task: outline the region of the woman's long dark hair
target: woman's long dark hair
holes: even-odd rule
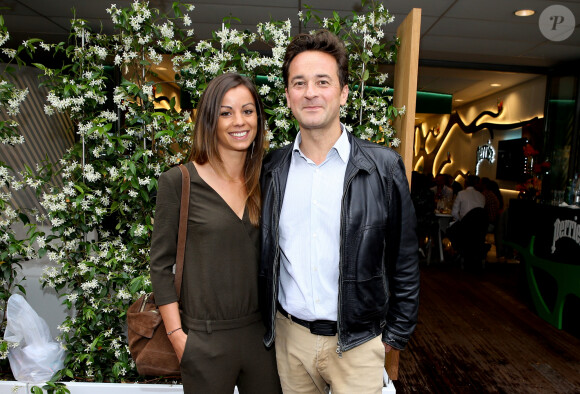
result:
[[[246,190],[246,204],[252,225],[258,226],[260,217],[261,203],[259,180],[264,149],[265,127],[265,119],[263,105],[253,83],[246,77],[233,73],[226,73],[215,78],[209,83],[198,104],[195,119],[195,124],[193,132],[193,142],[189,160],[202,164],[209,162],[218,173],[224,173],[223,162],[218,150],[217,127],[223,98],[230,89],[243,85],[249,90],[254,100],[258,119],[257,126],[257,133],[253,143],[249,146],[244,165],[244,174]]]

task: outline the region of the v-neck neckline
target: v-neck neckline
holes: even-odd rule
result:
[[[245,203],[241,218],[235,211],[227,202],[217,190],[216,190],[207,182],[203,178],[199,173],[195,164],[192,160],[190,163],[194,170],[196,175],[201,181],[201,182],[216,194],[220,199],[228,208],[231,213],[240,221],[243,222],[246,215],[247,207]]]

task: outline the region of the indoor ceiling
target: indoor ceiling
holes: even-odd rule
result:
[[[383,4],[395,17],[395,22],[387,26],[386,37],[394,35],[398,26],[413,7],[422,9],[418,90],[453,94],[455,107],[516,85],[544,74],[551,68],[560,64],[580,60],[580,0],[383,0]],[[113,29],[106,10],[114,1],[118,7],[129,6],[130,0],[0,0],[0,11],[13,39],[6,45],[17,45],[27,38],[36,37],[55,42],[66,40],[74,8],[77,17],[88,20],[97,30],[102,25],[105,32]],[[306,5],[320,11],[321,16],[331,15],[334,10],[343,16],[362,9],[359,0],[194,0],[195,10],[190,14],[197,37],[206,39],[212,32],[221,28],[222,18],[230,15],[240,19],[241,23],[233,22],[233,28],[255,30],[256,23],[273,19],[280,20],[292,19],[294,34],[298,33],[297,12]],[[539,16],[545,8],[556,4],[566,6],[575,17],[576,26],[571,36],[558,42],[544,38],[539,27]],[[172,0],[149,0],[150,6],[169,12]],[[513,12],[523,8],[535,10],[535,15],[527,17],[516,17]],[[490,83],[500,83],[501,87],[491,87]]]

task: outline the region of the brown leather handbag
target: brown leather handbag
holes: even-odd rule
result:
[[[129,350],[140,375],[159,376],[165,375],[180,376],[180,366],[177,356],[169,339],[159,310],[155,302],[153,292],[142,296],[128,308],[127,317]],[[180,298],[186,238],[190,188],[189,173],[185,166],[181,165],[179,167],[182,173],[182,190],[178,236],[176,262],[175,280],[174,281],[178,298]]]

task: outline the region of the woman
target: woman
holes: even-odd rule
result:
[[[236,384],[241,393],[281,393],[273,351],[267,351],[262,342],[264,331],[258,307],[257,273],[259,257],[259,233],[260,201],[259,178],[263,152],[264,132],[264,115],[262,105],[254,85],[245,77],[229,73],[217,77],[210,82],[198,105],[192,152],[186,166],[191,176],[191,192],[181,299],[179,305],[174,287],[172,268],[176,257],[181,183],[181,173],[178,168],[172,168],[160,176],[151,252],[151,278],[156,300],[172,344],[181,363],[182,378],[185,393],[217,393],[232,394]]]

